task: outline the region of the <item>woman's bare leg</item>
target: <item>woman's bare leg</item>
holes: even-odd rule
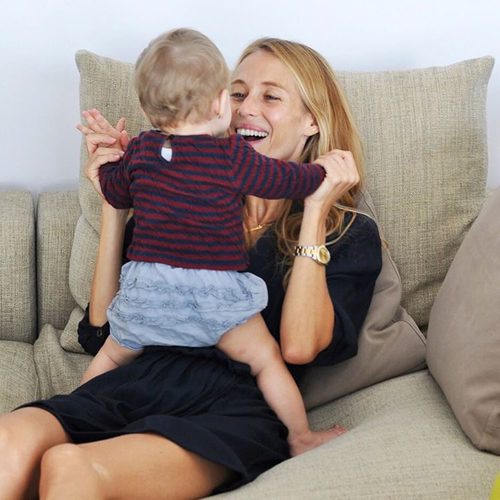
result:
[[[29,497],[30,488],[34,486],[35,493],[40,461],[44,453],[53,446],[68,442],[69,438],[59,422],[53,415],[46,411],[35,407],[27,407],[8,413],[0,415],[0,498],[4,500],[19,499]]]
[[[233,473],[226,468],[209,461],[158,435],[152,434],[130,434],[102,441],[80,445],[66,444],[52,448],[43,456],[40,485],[40,500],[68,498],[75,500],[92,498],[94,500],[113,498],[120,499],[161,499],[197,498],[209,495],[212,490],[229,479]]]

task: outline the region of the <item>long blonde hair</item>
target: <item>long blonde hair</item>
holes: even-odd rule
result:
[[[347,150],[352,152],[360,176],[361,182],[346,193],[331,207],[327,221],[327,236],[345,233],[344,218],[346,210],[354,212],[351,222],[356,215],[355,204],[356,196],[362,187],[364,179],[363,157],[361,143],[345,97],[333,71],[327,61],[312,48],[296,42],[274,38],[261,38],[249,45],[241,55],[238,65],[248,56],[260,50],[270,53],[284,64],[290,71],[294,78],[304,105],[312,115],[319,129],[318,133],[308,138],[300,159],[303,162],[312,162],[319,156],[333,149]],[[276,223],[276,230],[279,250],[283,256],[286,264],[290,264],[293,253],[293,248],[298,239],[303,213],[292,213],[292,201],[287,201],[286,209]]]

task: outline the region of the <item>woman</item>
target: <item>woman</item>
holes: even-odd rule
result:
[[[18,498],[39,481],[40,498],[195,498],[243,484],[288,457],[285,428],[265,404],[246,366],[232,361],[214,348],[149,348],[137,361],[94,379],[71,394],[33,403],[0,418],[0,497]],[[256,150],[274,158],[307,161],[337,147],[336,175],[328,177],[315,192],[300,204],[247,197],[244,218],[251,258],[250,271],[262,277],[268,285],[269,305],[262,313],[271,332],[279,340],[284,358],[297,378],[305,365],[336,363],[356,354],[357,336],[366,315],[381,264],[380,241],[375,224],[369,218],[341,207],[353,207],[361,173],[360,145],[344,100],[328,65],[313,50],[298,44],[274,39],[262,39],[247,47],[234,72],[231,92],[233,117],[232,128],[249,139]],[[79,327],[82,343],[95,352],[95,332],[105,329],[107,306],[117,290],[124,236],[127,244],[126,214],[103,205],[101,236],[88,316]],[[124,142],[123,121],[114,129],[98,115],[88,115],[87,142],[90,154],[89,163],[103,164],[115,158],[119,144]],[[331,260],[326,266],[294,248],[321,245],[330,241]]]

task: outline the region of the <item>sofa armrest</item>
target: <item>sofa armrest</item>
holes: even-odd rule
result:
[[[69,288],[69,265],[76,223],[80,214],[80,209],[77,191],[69,192],[53,192],[40,194],[37,209],[37,277],[38,299],[38,324],[40,329],[46,324],[50,324],[59,329],[64,327],[75,304]]]
[[[13,191],[11,192],[0,192],[0,339],[27,342],[33,342],[36,336],[35,244],[35,223],[34,206],[31,193],[23,191]]]

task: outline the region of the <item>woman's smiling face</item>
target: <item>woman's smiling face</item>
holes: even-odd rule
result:
[[[232,131],[244,136],[257,152],[274,158],[298,162],[308,137],[318,132],[312,116],[303,103],[293,76],[287,67],[273,55],[263,50],[259,50],[246,57],[234,71],[231,83]]]

